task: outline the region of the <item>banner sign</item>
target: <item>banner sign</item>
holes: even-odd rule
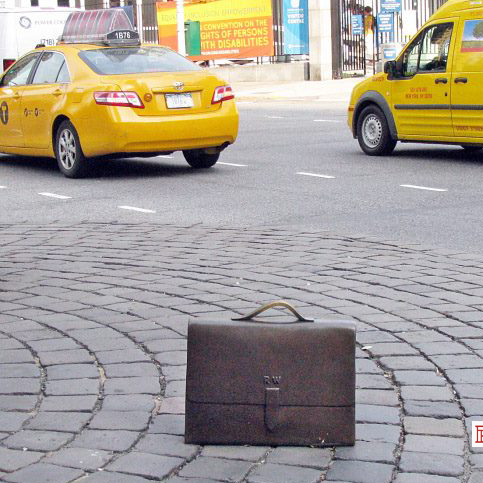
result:
[[[392,60],[396,59],[398,52],[397,48],[390,44],[385,44],[387,45],[382,45],[383,59],[385,61]]]
[[[184,11],[185,21],[200,22],[200,29],[201,55],[188,57],[193,60],[244,58],[274,55],[273,20],[271,0],[242,0],[235,2],[231,0],[185,0]],[[176,8],[176,2],[157,2],[157,18],[160,44],[178,51]]]
[[[351,23],[352,27],[352,35],[362,35],[364,31],[364,28],[363,15],[352,15]]]
[[[309,39],[308,16],[308,0],[284,0],[283,5],[284,44],[283,51],[284,54],[309,54]]]
[[[401,0],[382,0],[381,3],[381,11],[386,12],[401,12]]]
[[[394,31],[394,14],[392,13],[379,13],[377,17],[378,32],[382,33],[393,33]]]

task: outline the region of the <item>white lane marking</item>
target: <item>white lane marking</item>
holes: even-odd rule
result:
[[[302,172],[297,172],[298,175],[308,176],[321,178],[328,179],[335,179],[335,177],[333,176],[318,174],[314,173]]]
[[[425,190],[430,191],[441,192],[445,192],[449,191],[447,189],[443,189],[427,187],[414,185],[407,185],[403,184],[405,185],[399,185],[402,187],[414,189]]]
[[[315,119],[314,122],[318,122],[331,123],[341,123],[344,121],[336,120],[331,120],[319,119]]]
[[[52,193],[44,192],[40,192],[42,193],[38,193],[39,195],[52,198],[64,200],[70,199],[73,197],[61,195]]]
[[[4,186],[0,186],[0,189],[5,189],[8,187]]]
[[[173,156],[167,155],[160,155],[157,157],[161,158],[168,159],[173,159]]]
[[[270,119],[284,119],[284,117],[280,116],[272,116],[266,115],[268,116],[264,116]]]
[[[128,210],[145,213],[156,213],[156,211],[152,210],[135,207],[129,206],[118,206],[118,208],[126,210]]]
[[[247,165],[243,164],[230,163],[224,162],[218,162],[217,164],[229,166],[240,167],[247,167]]]

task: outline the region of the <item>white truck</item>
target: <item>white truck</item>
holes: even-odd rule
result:
[[[45,8],[39,7],[17,8],[0,8],[0,73],[8,67],[21,56],[27,52],[35,48],[38,44],[51,45],[56,45],[58,38],[62,34],[65,23],[69,14],[78,9],[65,7]]]

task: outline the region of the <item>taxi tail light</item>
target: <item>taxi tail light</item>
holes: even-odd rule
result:
[[[145,106],[136,92],[122,91],[98,91],[94,93],[94,97],[96,104],[102,105],[115,106],[120,106],[137,108],[144,109]]]
[[[225,101],[233,99],[235,98],[232,88],[229,86],[220,86],[215,89],[212,100],[212,104],[216,104]]]
[[[15,59],[3,59],[3,71],[7,70],[11,65],[15,63]]]

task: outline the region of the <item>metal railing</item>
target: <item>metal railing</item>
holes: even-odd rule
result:
[[[340,0],[339,9],[335,9],[334,17],[338,19],[333,22],[333,29],[340,29],[334,37],[338,40],[334,52],[334,77],[341,77],[348,74],[365,74],[375,73],[377,66],[380,61],[380,45],[391,42],[405,44],[439,7],[443,5],[447,0],[402,0],[401,12],[394,13],[394,33],[381,33],[377,32],[376,17],[380,10],[381,0]],[[352,23],[353,15],[363,15],[362,33],[354,33]],[[372,20],[367,20],[366,15],[373,15],[374,29],[368,28]],[[371,8],[371,13],[363,13],[367,7]]]
[[[142,33],[143,41],[149,43],[159,43],[157,16],[156,0],[144,0],[141,5],[142,15]]]

